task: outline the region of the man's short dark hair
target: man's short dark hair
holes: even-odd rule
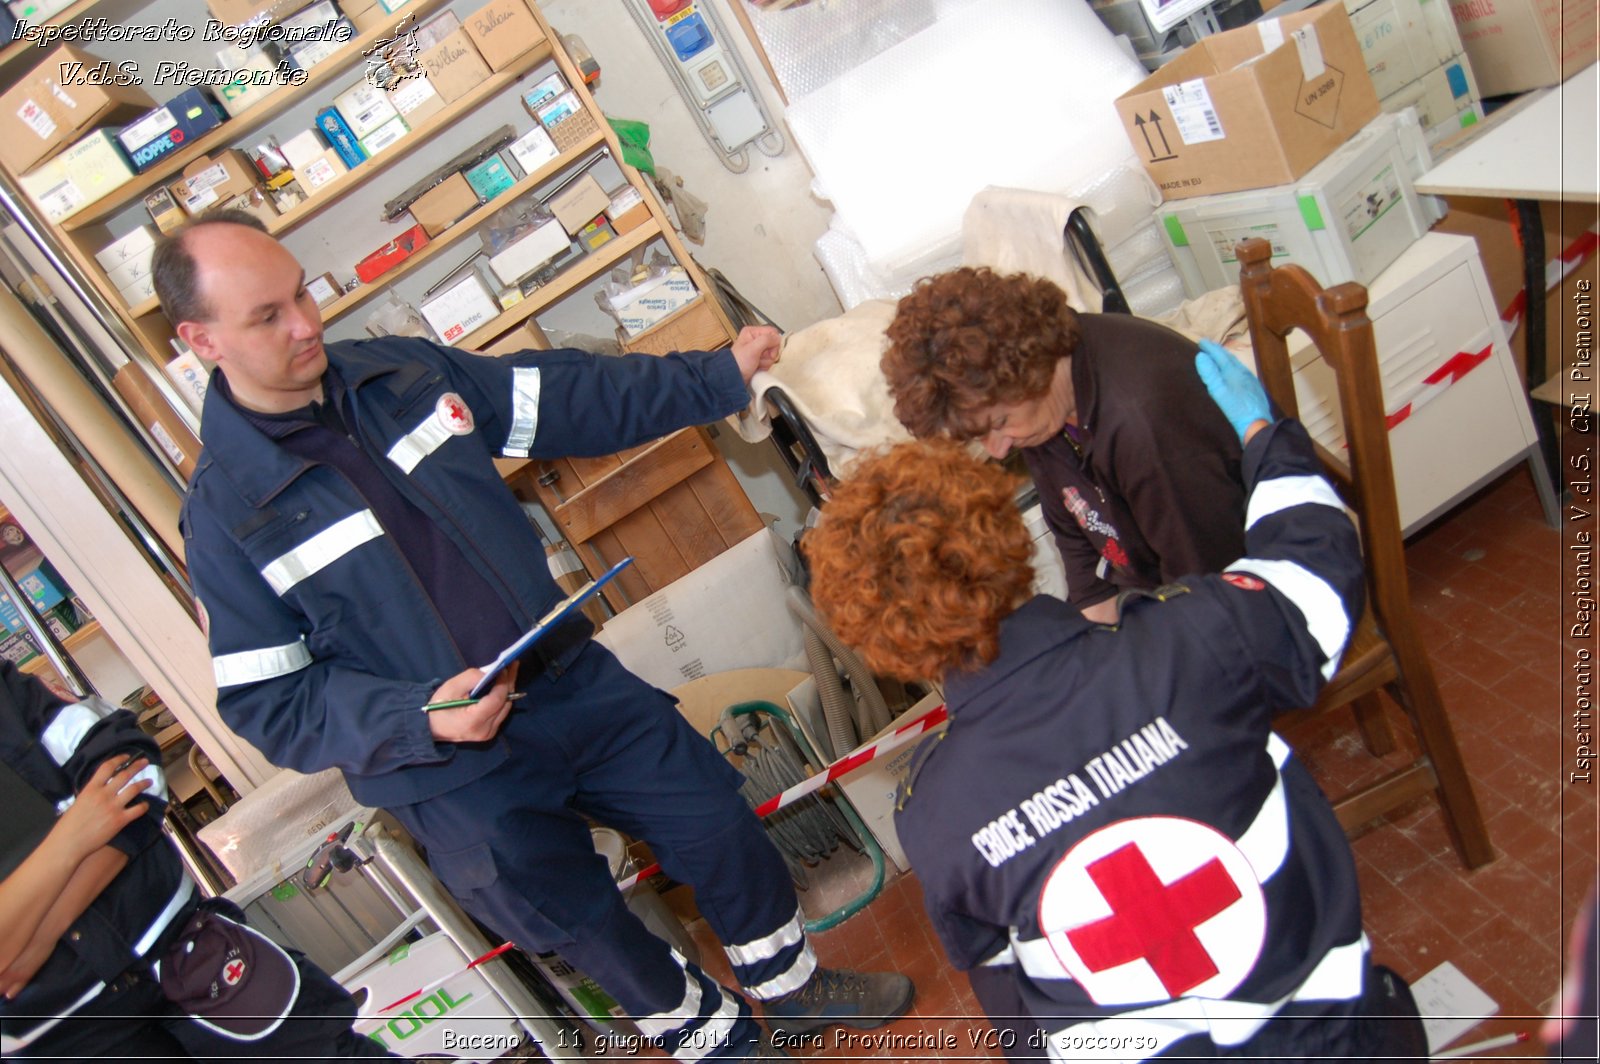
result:
[[[212,311],[198,291],[196,264],[186,245],[188,235],[195,230],[209,226],[223,224],[245,226],[267,234],[267,227],[258,216],[240,209],[230,208],[212,212],[186,223],[175,231],[159,239],[153,252],[151,272],[154,288],[164,314],[174,326],[185,321],[207,321],[212,315]]]

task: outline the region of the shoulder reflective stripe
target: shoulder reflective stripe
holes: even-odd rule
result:
[[[541,386],[540,371],[538,367],[518,367],[513,370],[511,403],[512,421],[502,452],[505,457],[527,458],[537,435]]]
[[[1144,1036],[1155,1042],[1144,1046],[1147,1056],[1154,1056],[1181,1038],[1197,1034],[1206,1035],[1219,1046],[1237,1047],[1248,1041],[1290,1001],[1355,1000],[1361,996],[1367,961],[1368,941],[1364,935],[1355,942],[1331,948],[1294,993],[1276,1002],[1262,1003],[1224,999],[1182,998],[1149,1008],[1133,1010],[1071,1026],[1050,1035],[1050,1054],[1056,1060],[1127,1059],[1121,1050],[1105,1049],[1095,1056],[1098,1045],[1111,1046],[1135,1036]]]
[[[1225,572],[1241,571],[1257,576],[1273,586],[1299,609],[1306,622],[1307,629],[1324,653],[1325,660],[1321,671],[1325,679],[1331,678],[1337,668],[1349,634],[1349,620],[1339,596],[1327,582],[1298,564],[1286,561],[1242,558],[1226,567]]]
[[[261,570],[262,576],[280,597],[299,582],[311,576],[357,547],[383,535],[383,530],[372,511],[368,509],[350,515],[309,538],[298,546],[275,559]]]
[[[780,975],[758,985],[745,987],[746,994],[758,1000],[766,1001],[783,995],[799,988],[807,982],[817,967],[817,959],[811,944],[808,940],[789,969]]]
[[[312,662],[311,653],[302,641],[281,646],[227,654],[212,657],[217,688],[222,688],[257,682],[289,674],[309,666]]]
[[[151,785],[144,793],[151,796],[159,798],[164,801],[168,799],[168,789],[164,772],[152,764],[135,774],[129,781],[144,779],[150,781]]]
[[[1284,509],[1305,504],[1318,504],[1344,511],[1343,502],[1328,482],[1321,476],[1304,475],[1275,478],[1258,482],[1247,503],[1246,530],[1251,529],[1261,520]]]
[[[171,899],[143,933],[134,945],[136,955],[142,956],[153,947],[160,936],[167,928],[173,919],[187,904],[195,892],[193,882],[184,874],[178,887]]]
[[[395,442],[387,453],[387,458],[408,475],[427,457],[439,448],[452,434],[434,411],[430,410],[412,431]]]
[[[754,964],[774,957],[785,948],[798,942],[805,936],[801,916],[798,910],[793,918],[773,933],[750,942],[724,947],[731,964],[738,966]]]
[[[641,1033],[648,1037],[656,1037],[683,1026],[698,1016],[702,998],[702,993],[699,981],[694,974],[685,970],[686,989],[684,997],[674,1009],[637,1018],[635,1021]],[[675,959],[680,959],[675,950]]]
[[[1073,977],[1061,962],[1047,938],[1043,937],[1026,940],[1019,939],[1014,928],[1011,933],[1011,949],[1016,964],[1030,977],[1040,979],[1073,981]]]
[[[115,708],[97,696],[91,695],[76,703],[63,706],[45,728],[41,741],[56,763],[64,766],[92,727],[100,721],[111,715]]]
[[[694,1030],[691,1039],[674,1051],[674,1059],[690,1064],[722,1049],[739,1017],[738,1003],[719,990],[721,1003],[716,1011],[707,1018],[704,1025]]]

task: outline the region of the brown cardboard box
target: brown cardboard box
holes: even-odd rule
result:
[[[429,190],[411,204],[409,209],[414,220],[421,225],[430,237],[437,236],[479,205],[478,197],[462,173],[457,172]]]
[[[1136,154],[1168,200],[1284,184],[1303,175],[1379,113],[1378,100],[1347,11],[1341,4],[1331,4],[1202,39],[1114,102]]]
[[[1595,62],[1597,53],[1597,6],[1594,0],[1457,0],[1449,5],[1482,95],[1494,96],[1557,84]]]
[[[576,234],[586,225],[608,209],[610,200],[592,174],[584,173],[547,202],[550,209],[569,234]]]
[[[273,22],[280,23],[289,16],[309,4],[312,0],[206,0],[207,7],[213,16],[225,26],[238,26],[264,13],[270,14]]]
[[[404,119],[408,127],[414,128],[445,108],[445,102],[438,94],[425,76],[418,75],[404,79],[386,92],[393,107]]]
[[[326,148],[303,166],[295,168],[296,179],[308,196],[315,196],[324,188],[349,171],[334,148]]]
[[[140,365],[129,361],[112,377],[112,384],[145,429],[172,461],[185,479],[193,473],[200,451],[200,444]]]
[[[465,27],[491,70],[499,71],[511,65],[515,59],[534,47],[544,36],[538,22],[523,0],[493,0],[465,18]]]
[[[182,178],[169,186],[174,199],[191,215],[201,214],[223,201],[248,192],[256,186],[258,173],[245,154],[237,149],[228,149],[212,157],[195,160],[184,169]]]
[[[483,345],[477,352],[486,355],[497,355],[511,354],[529,350],[549,350],[551,346],[549,340],[535,319],[529,318],[520,325],[489,343]]]
[[[434,90],[448,103],[454,101],[488,78],[491,72],[466,30],[457,30],[437,44],[421,53],[419,59]]]
[[[86,71],[102,61],[100,57],[67,44],[58,48],[0,97],[0,160],[14,175],[26,172],[95,125],[118,125],[130,122],[155,107],[155,101],[139,86],[101,85],[60,85],[63,64],[82,63]]]
[[[612,194],[607,210],[611,225],[617,235],[625,234],[648,221],[650,216],[649,210],[638,190],[629,184]]]

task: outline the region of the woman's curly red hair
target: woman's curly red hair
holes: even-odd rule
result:
[[[813,572],[812,595],[821,615],[844,642],[858,649],[871,669],[902,680],[937,679],[952,670],[972,670],[993,661],[999,651],[999,622],[1029,595],[1032,583],[1031,542],[1013,497],[1018,482],[999,467],[973,458],[962,445],[946,440],[905,443],[859,462],[825,505],[821,522],[801,541]]]
[[[947,434],[966,439],[983,434],[990,427],[977,421],[984,407],[1033,399],[1048,390],[1058,362],[1075,351],[1079,337],[1079,319],[1056,284],[1024,274],[1002,275],[985,268],[965,267],[921,280],[897,305],[896,316],[887,331],[889,345],[881,361],[898,420],[915,436],[924,438]]]

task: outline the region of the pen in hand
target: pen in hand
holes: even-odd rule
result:
[[[426,704],[421,708],[425,712],[430,712],[463,707],[473,705],[482,700],[481,698],[465,698]],[[518,701],[526,696],[526,692],[513,692],[506,697],[507,703]]]

